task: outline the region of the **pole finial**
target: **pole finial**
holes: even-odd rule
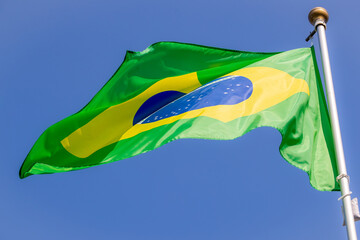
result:
[[[309,21],[313,26],[317,20],[321,20],[327,23],[329,18],[329,15],[326,9],[321,7],[315,7],[310,11],[308,17]]]

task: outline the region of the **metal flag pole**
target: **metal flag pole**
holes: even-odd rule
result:
[[[324,73],[327,98],[330,114],[330,118],[334,139],[337,162],[337,166],[339,175],[336,179],[340,183],[341,193],[339,200],[342,199],[348,238],[350,240],[356,240],[357,238],[352,207],[349,184],[349,177],[347,174],[344,154],[337,109],[330,64],[327,44],[325,32],[326,28],[326,24],[329,18],[328,12],[324,8],[316,7],[311,10],[308,17],[311,24],[314,25],[315,29],[310,35],[314,35],[316,31],[318,33],[321,55],[323,66],[323,71]]]

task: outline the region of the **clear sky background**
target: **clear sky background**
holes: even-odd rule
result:
[[[278,150],[281,140],[281,134],[272,128],[256,129],[242,137],[232,141],[190,140],[175,141],[151,152],[113,163],[73,172],[35,176],[20,180],[18,174],[20,166],[35,141],[47,127],[81,109],[107,81],[122,62],[126,50],[141,51],[154,42],[163,41],[177,41],[245,51],[271,52],[311,46],[304,40],[313,28],[306,18],[312,8],[321,5],[330,13],[327,35],[344,146],[353,197],[360,197],[359,118],[360,60],[359,1],[321,1],[305,0],[299,1],[189,0],[175,1],[63,0],[59,1],[39,0],[26,1],[0,0],[0,110],[0,152],[0,239],[76,240],[115,239],[135,240],[140,239],[168,240],[187,239],[287,239],[346,239],[346,231],[342,224],[341,204],[337,200],[340,192],[320,192],[311,187],[306,173],[294,167],[281,158]],[[313,43],[318,50],[317,37]]]

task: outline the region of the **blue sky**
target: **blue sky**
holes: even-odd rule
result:
[[[156,239],[330,239],[345,239],[346,231],[342,224],[341,204],[337,200],[340,192],[319,192],[311,187],[306,173],[288,164],[279,154],[280,135],[275,129],[265,128],[257,129],[234,141],[181,140],[173,142],[151,152],[122,161],[73,172],[29,177],[23,180],[18,179],[18,170],[34,142],[47,127],[81,109],[106,82],[122,62],[126,50],[141,51],[154,42],[165,41],[177,41],[245,51],[274,52],[309,46],[304,40],[313,28],[307,20],[308,11],[320,4],[330,12],[327,35],[345,153],[353,197],[359,196],[360,181],[358,156],[360,128],[359,124],[360,110],[358,105],[360,38],[357,24],[360,2],[355,0],[343,2],[335,1],[257,1],[226,0],[220,1],[149,1],[35,0],[31,1],[1,0],[0,5],[0,107],[2,113],[0,147],[1,154],[0,169],[0,239]],[[318,50],[317,37],[313,43]]]

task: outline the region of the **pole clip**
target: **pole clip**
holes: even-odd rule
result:
[[[351,190],[349,193],[345,194],[338,198],[338,202],[339,201],[346,197],[351,195],[352,194]]]
[[[316,32],[316,28],[311,32],[310,32],[309,36],[304,40],[307,42],[311,39],[312,39]]]
[[[339,184],[342,178],[347,178],[349,184],[350,180],[350,178],[347,174],[343,173],[341,174],[336,177],[336,180]],[[343,195],[339,198],[338,197],[338,201],[339,201],[346,197],[351,195],[352,193],[350,190],[349,192]]]
[[[314,24],[314,29],[305,40],[306,40],[307,43],[310,39],[312,39],[315,34],[317,31],[317,26],[319,25],[323,25],[326,30],[326,23],[323,19],[319,18],[319,20],[318,18]]]
[[[345,177],[346,179],[347,177],[349,184],[350,182],[350,178],[347,174],[343,173],[341,174],[336,177],[336,180],[339,184],[340,182],[340,180]]]

